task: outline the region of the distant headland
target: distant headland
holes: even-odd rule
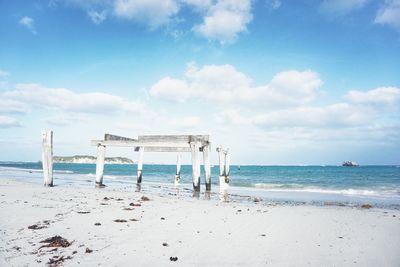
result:
[[[76,155],[74,156],[54,156],[53,158],[53,162],[56,163],[80,163],[85,164],[96,163],[97,158],[93,156],[83,155]],[[128,158],[124,157],[106,157],[105,159],[105,163],[108,164],[132,164],[135,162],[134,161]]]

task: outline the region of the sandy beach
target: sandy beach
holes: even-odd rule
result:
[[[330,206],[290,205],[273,205],[269,203],[249,201],[239,202],[221,202],[214,198],[208,200],[202,195],[197,199],[178,194],[154,192],[134,192],[128,189],[102,188],[75,188],[71,186],[57,186],[49,189],[39,185],[1,179],[0,184],[0,221],[1,235],[0,266],[44,266],[53,261],[53,265],[76,266],[164,266],[168,265],[193,266],[400,266],[400,210],[388,209]],[[63,237],[58,245],[40,242],[55,236]]]

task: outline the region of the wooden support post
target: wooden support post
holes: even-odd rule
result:
[[[211,169],[209,155],[210,148],[209,145],[207,145],[203,147],[203,162],[205,179],[206,191],[210,191],[211,189]]]
[[[143,165],[143,161],[144,147],[140,147],[139,150],[139,156],[137,164],[137,184],[141,184],[142,182],[142,175]]]
[[[228,184],[229,184],[230,167],[230,154],[228,150],[226,150],[225,155],[225,183]]]
[[[104,169],[105,159],[105,155],[106,147],[102,145],[98,145],[97,148],[97,153],[96,172],[96,187],[102,187],[104,186],[103,181]]]
[[[199,150],[199,146],[196,142],[192,142],[190,143],[192,158],[192,171],[193,185],[194,191],[200,192],[200,169]]]
[[[175,181],[175,185],[179,185],[180,181],[181,167],[181,156],[179,153],[177,156],[176,170]]]
[[[227,162],[226,159],[227,151],[225,150],[221,147],[217,148],[217,150],[219,154],[219,181],[220,189],[224,189],[228,187],[229,183],[229,155],[228,158],[228,164],[225,163]]]
[[[53,132],[50,130],[44,130],[42,133],[42,165],[44,177],[44,185],[47,186],[53,186]]]

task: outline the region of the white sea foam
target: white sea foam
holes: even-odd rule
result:
[[[352,188],[342,189],[328,189],[316,187],[304,186],[296,184],[280,184],[258,183],[253,186],[256,188],[263,189],[267,191],[284,192],[299,192],[310,193],[331,194],[335,194],[355,196],[378,196],[399,195],[400,191],[399,189],[383,189],[385,188],[369,189],[362,188],[356,189]]]

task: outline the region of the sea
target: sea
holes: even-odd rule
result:
[[[231,165],[230,172],[230,186],[228,190],[228,194],[250,200],[258,198],[267,203],[298,203],[352,205],[357,206],[364,204],[370,204],[375,206],[400,209],[400,166],[364,166],[354,167],[332,166],[239,166]],[[96,164],[79,164],[57,163],[54,166],[54,183],[58,186],[71,186],[94,187]],[[13,179],[19,181],[38,184],[43,184],[42,166],[40,162],[0,162],[0,178]],[[144,165],[142,187],[156,188],[170,192],[174,186],[176,165],[160,165],[150,164]],[[104,183],[108,188],[119,187],[132,188],[136,183],[136,165],[106,164],[105,168]],[[183,165],[181,172],[181,182],[180,187],[188,190],[192,188],[191,165]],[[219,192],[218,166],[212,166],[212,192],[216,194]],[[202,184],[201,192],[205,191],[203,176],[201,180]]]

